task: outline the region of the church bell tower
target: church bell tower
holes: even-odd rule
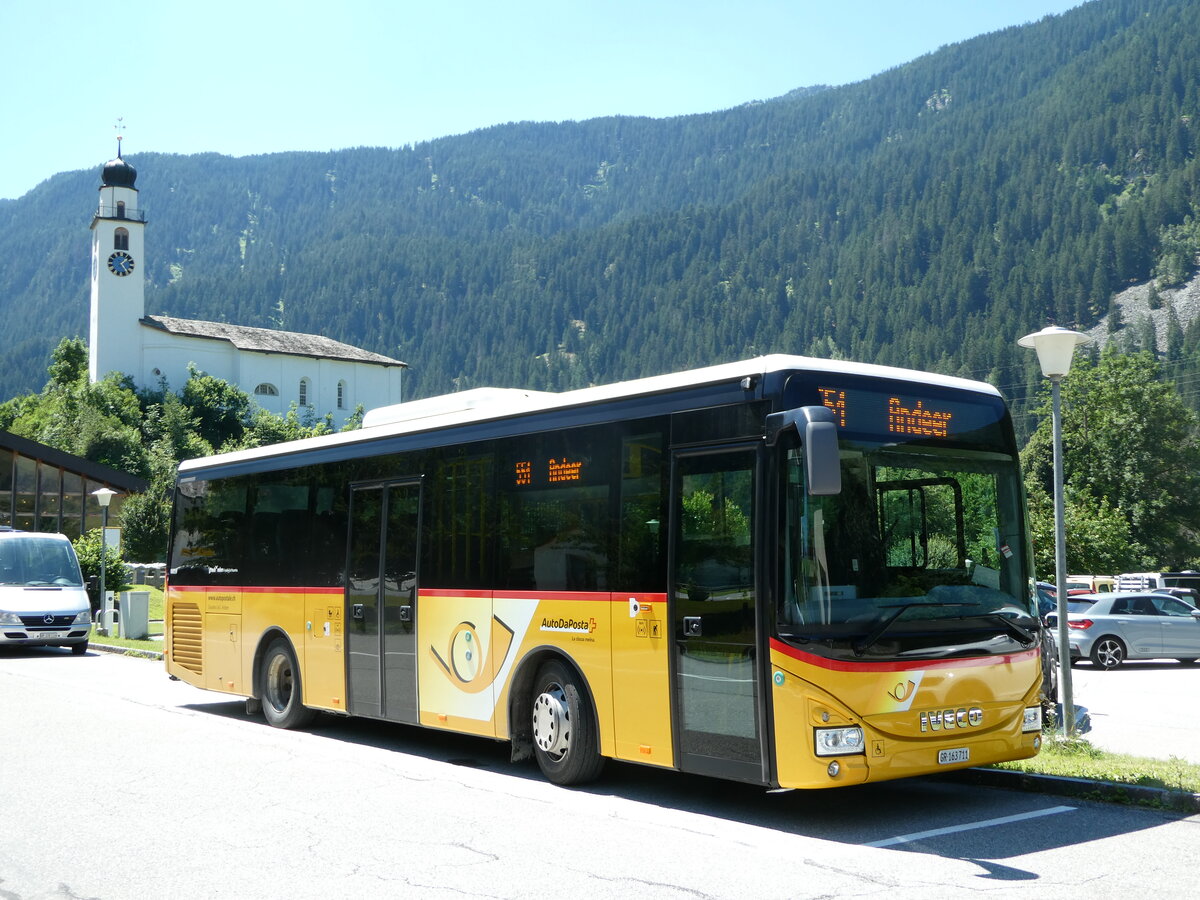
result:
[[[92,243],[89,346],[89,378],[94,384],[112,370],[140,377],[142,328],[138,323],[145,313],[144,286],[144,215],[139,206],[135,169],[121,158],[119,135],[117,157],[104,165],[97,209],[91,225]]]

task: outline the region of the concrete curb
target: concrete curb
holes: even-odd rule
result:
[[[1119,804],[1161,808],[1193,814],[1200,813],[1200,794],[1160,788],[994,769],[974,768],[946,774],[942,777],[966,783]]]
[[[137,648],[133,648],[106,644],[89,641],[89,649],[104,652],[113,653],[135,657],[156,660],[163,660],[163,652]]]

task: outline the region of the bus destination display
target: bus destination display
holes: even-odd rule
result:
[[[519,460],[514,465],[514,485],[519,487],[534,485],[536,469],[538,484],[551,484],[581,481],[584,470],[584,461],[580,459],[572,459],[565,456],[550,458],[535,465],[532,460]]]
[[[951,410],[927,404],[925,400],[908,398],[898,394],[889,395],[871,392],[849,391],[837,388],[817,387],[824,406],[835,412],[839,428],[912,437],[949,438],[954,414]]]

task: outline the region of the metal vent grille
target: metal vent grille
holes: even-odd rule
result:
[[[202,628],[202,619],[198,605],[193,603],[175,603],[172,607],[171,624],[171,658],[174,662],[198,675],[203,675]]]

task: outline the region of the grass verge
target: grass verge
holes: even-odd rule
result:
[[[158,639],[142,640],[131,640],[112,635],[100,635],[97,625],[93,625],[89,642],[96,644],[122,648],[129,651],[161,653],[163,645],[162,636],[164,629],[163,621],[164,615],[164,598],[162,590],[146,585],[125,585],[120,591],[144,590],[149,592],[149,631],[151,635],[158,635]]]
[[[1107,752],[1095,747],[1083,738],[1065,739],[1059,736],[1046,735],[1041,752],[1034,758],[998,764],[992,768],[1025,773],[1090,780],[1112,784],[1154,788],[1200,795],[1200,765],[1172,756],[1166,760]]]

